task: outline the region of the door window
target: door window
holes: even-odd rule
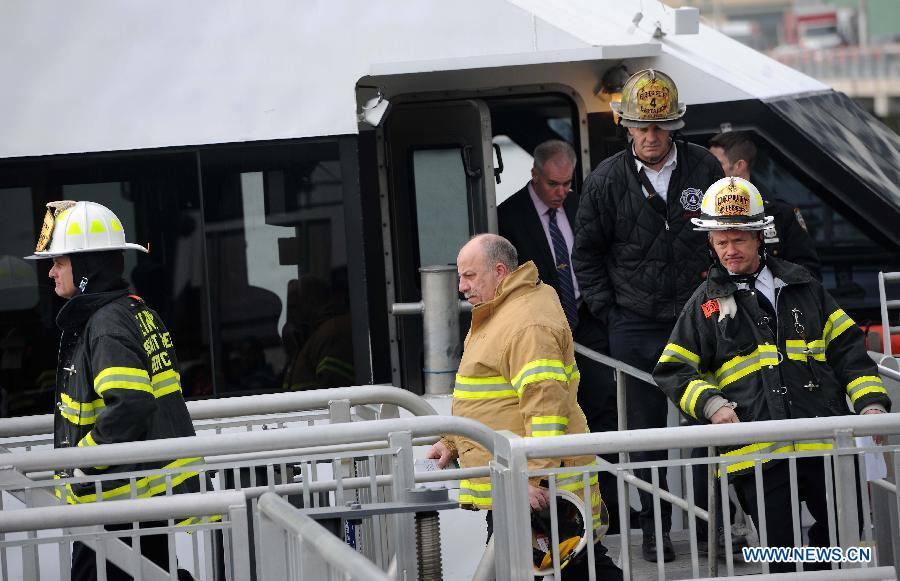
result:
[[[460,148],[418,150],[413,152],[413,173],[416,203],[420,263],[422,266],[455,264],[457,251],[470,236],[469,211],[467,200],[467,186]]]

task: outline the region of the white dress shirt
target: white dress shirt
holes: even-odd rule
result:
[[[572,267],[571,254],[574,241],[574,237],[572,229],[565,211],[562,207],[557,209],[556,218],[557,224],[562,234],[566,244],[569,255],[568,260],[570,267],[570,275],[572,279],[574,292],[576,301],[580,299],[580,290]],[[551,253],[556,261],[553,242],[550,235],[549,228],[550,217],[549,214],[550,207],[541,200],[534,190],[532,185],[529,181],[528,189],[531,199],[540,219]]]
[[[673,143],[670,151],[662,168],[658,171],[652,169],[639,160],[634,152],[633,146],[632,148],[638,173],[642,168],[659,196],[665,201],[667,201],[667,195],[670,179],[677,165],[677,146]],[[649,198],[650,194],[643,185],[641,186],[645,197]]]
[[[765,296],[774,308],[775,304],[775,294],[776,282],[772,273],[768,266],[764,266],[757,276],[755,282],[755,286],[756,290]],[[749,289],[749,284],[745,283],[737,283],[737,289]]]

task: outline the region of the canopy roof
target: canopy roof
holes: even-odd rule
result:
[[[699,35],[652,37],[658,21],[665,32],[670,9],[657,2],[634,0],[460,0],[453,2],[410,0],[296,2],[285,0],[250,3],[243,0],[213,0],[137,2],[15,0],[0,3],[0,77],[4,82],[0,97],[0,158],[292,138],[357,133],[357,81],[365,76],[590,60],[646,59],[681,80],[681,99],[690,103],[776,97],[828,88],[702,25]],[[644,16],[636,28],[631,20],[642,8]]]

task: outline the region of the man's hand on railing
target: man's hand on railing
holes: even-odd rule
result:
[[[549,507],[549,494],[546,489],[534,486],[529,483],[529,502],[532,509],[538,511],[545,509]]]
[[[741,422],[731,406],[727,405],[722,405],[710,418],[711,424],[741,423]]]
[[[441,440],[432,445],[426,455],[426,458],[438,460],[437,465],[439,469],[443,469],[447,467],[451,458],[451,451]]]
[[[886,437],[883,435],[876,435],[872,437],[876,445],[882,445],[886,443]],[[863,415],[876,414],[880,414],[885,413],[879,409],[870,409],[863,412]]]

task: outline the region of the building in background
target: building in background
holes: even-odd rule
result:
[[[699,8],[705,20],[725,34],[823,82],[850,96],[896,131],[900,130],[900,3],[895,0],[668,0],[671,7],[690,6]]]

